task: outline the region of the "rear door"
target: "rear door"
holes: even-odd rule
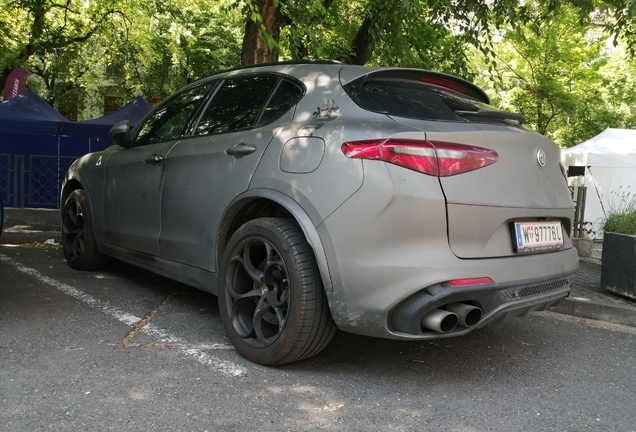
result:
[[[247,190],[255,170],[266,148],[281,124],[291,121],[292,108],[304,93],[301,85],[276,75],[249,75],[225,79],[217,90],[195,128],[193,136],[180,142],[172,148],[166,160],[166,173],[161,200],[161,232],[159,240],[161,257],[215,271],[215,244],[220,219],[229,203],[237,196]]]

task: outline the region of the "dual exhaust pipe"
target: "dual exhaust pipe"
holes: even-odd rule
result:
[[[482,310],[477,307],[462,303],[453,303],[446,306],[446,309],[435,309],[424,316],[421,320],[421,325],[425,328],[441,333],[446,333],[452,331],[456,326],[471,327],[478,323],[482,316]]]

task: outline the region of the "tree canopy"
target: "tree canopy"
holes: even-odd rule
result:
[[[536,129],[567,145],[607,123],[633,124],[629,106],[634,96],[625,86],[635,73],[624,56],[633,52],[636,45],[636,0],[541,0],[532,4],[513,0],[297,0],[69,0],[0,0],[0,88],[13,68],[23,68],[31,73],[30,85],[55,106],[87,100],[114,91],[123,96],[139,95],[161,99],[193,79],[233,66],[292,59],[333,59],[352,64],[385,65],[433,69],[458,75],[492,88],[495,103],[524,113]],[[609,38],[623,48],[610,54],[604,43]]]
[[[240,30],[245,22],[240,9],[233,1],[142,0],[133,2],[129,1],[105,0],[87,2],[78,0],[0,0],[4,12],[0,17],[0,37],[4,46],[0,52],[0,88],[14,68],[23,68],[39,79],[29,85],[40,86],[40,93],[53,104],[64,99],[77,100],[78,94],[91,95],[100,87],[116,87],[125,95],[130,96],[139,93],[152,97],[162,98],[189,81],[208,74],[212,71],[237,65],[240,57]]]
[[[636,112],[632,112],[635,100],[635,89],[630,84],[636,76],[626,51],[627,44],[623,43],[616,47],[609,43],[611,35],[603,32],[601,28],[602,20],[590,24],[580,20],[575,9],[566,5],[548,19],[526,23],[503,31],[494,46],[492,59],[496,67],[492,74],[475,77],[481,86],[490,88],[494,103],[500,108],[520,112],[526,116],[534,129],[565,146],[577,144],[601,132],[608,127],[630,128],[636,126]],[[481,70],[486,69],[483,61],[473,61],[473,68]]]

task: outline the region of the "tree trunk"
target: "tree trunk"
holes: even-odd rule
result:
[[[278,61],[278,52],[277,47],[270,48],[260,34],[260,26],[248,17],[246,25],[242,48],[241,59],[241,65],[257,64]],[[280,9],[276,7],[273,0],[257,0],[263,20],[262,23],[268,35],[278,44],[281,30],[283,19]]]
[[[357,33],[355,38],[352,43],[353,53],[350,57],[348,62],[353,65],[364,65],[370,58],[373,52],[374,45],[372,39],[371,30],[373,23],[373,17],[367,17],[363,22]]]

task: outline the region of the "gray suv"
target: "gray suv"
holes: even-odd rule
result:
[[[524,116],[492,109],[484,92],[464,79],[425,70],[350,66],[331,61],[270,64],[230,70],[193,82],[157,106],[132,131],[124,121],[111,129],[114,145],[101,152],[85,155],[75,162],[66,175],[61,198],[64,254],[71,268],[97,269],[114,257],[217,295],[222,321],[229,339],[244,357],[261,364],[276,365],[308,358],[324,349],[337,329],[362,335],[398,339],[421,340],[463,335],[504,317],[523,315],[558,303],[567,296],[579,259],[569,237],[574,212],[556,144],[523,126]]]

